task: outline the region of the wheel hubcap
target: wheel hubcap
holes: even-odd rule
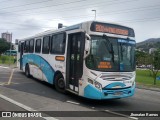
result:
[[[64,84],[63,78],[60,78],[58,81],[58,84],[59,88],[62,88],[60,89],[64,88],[65,85]]]

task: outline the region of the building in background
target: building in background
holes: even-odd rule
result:
[[[1,38],[3,38],[7,40],[7,42],[12,42],[12,33],[6,32],[1,34]]]
[[[158,49],[155,48],[150,48],[149,50],[149,54],[155,53],[154,52]]]

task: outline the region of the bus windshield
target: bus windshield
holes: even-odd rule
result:
[[[86,66],[90,69],[100,71],[117,72],[131,72],[135,70],[135,41],[133,40],[117,38],[112,38],[110,37],[109,36],[107,41],[104,37],[100,36],[91,36],[91,49],[90,54],[86,59]],[[112,52],[107,49],[108,45],[108,39],[109,40],[113,47],[113,51]]]

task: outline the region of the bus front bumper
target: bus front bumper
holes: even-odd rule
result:
[[[135,85],[129,88],[124,89],[108,90],[100,90],[89,84],[85,87],[84,92],[84,97],[91,99],[95,99],[99,100],[106,99],[110,99],[123,98],[133,96],[135,91]]]

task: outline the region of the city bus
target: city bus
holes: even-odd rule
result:
[[[134,95],[135,87],[135,78],[136,74],[135,71],[136,67],[135,60],[135,44],[136,46],[134,30],[132,28],[117,24],[97,21],[87,21],[79,24],[74,25],[62,28],[56,30],[52,30],[46,31],[24,39],[19,40],[18,55],[19,62],[19,66],[20,70],[24,71],[26,76],[29,77],[31,76],[38,79],[38,80],[45,81],[55,86],[56,90],[63,93],[67,91],[86,98],[93,99],[101,100],[108,99],[116,99],[129,97]]]

